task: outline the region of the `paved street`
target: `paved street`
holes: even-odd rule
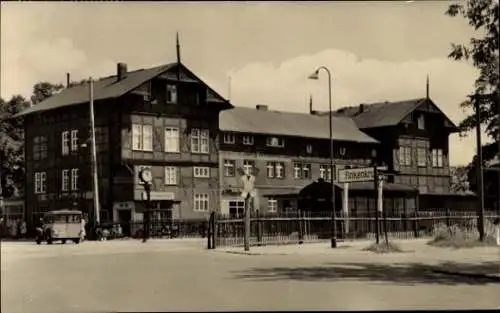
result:
[[[202,249],[205,243],[197,239],[187,240],[158,240],[142,244],[138,241],[86,242],[80,245],[37,245],[30,243],[2,243],[2,313],[31,312],[161,311],[174,310],[239,310],[344,309],[495,308],[500,306],[500,284],[493,280],[435,273],[436,269],[451,268],[474,272],[483,271],[493,273],[498,270],[498,249],[459,251],[445,251],[439,259],[429,256],[430,250],[422,255],[411,253],[377,255],[357,250],[350,252],[348,247],[333,251],[326,249],[318,253],[306,253],[255,255],[243,255]],[[469,259],[455,260],[461,256],[468,255]]]

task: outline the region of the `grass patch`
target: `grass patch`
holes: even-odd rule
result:
[[[398,253],[405,252],[396,244],[391,242],[385,243],[387,242],[380,242],[379,244],[375,243],[362,250],[364,251],[368,251],[380,254],[391,253]]]
[[[452,225],[449,227],[444,224],[438,224],[433,229],[434,238],[427,244],[435,247],[452,248],[458,249],[460,248],[491,247],[498,246],[496,236],[496,226],[485,219],[485,241],[479,241],[479,233],[476,224],[464,225]]]

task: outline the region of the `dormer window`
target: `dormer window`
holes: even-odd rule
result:
[[[234,144],[235,142],[235,136],[234,134],[226,133],[223,136],[223,142],[226,144]]]
[[[166,102],[176,104],[178,99],[177,98],[177,86],[175,85],[167,85],[166,96]]]
[[[284,140],[282,138],[276,137],[268,137],[267,140],[267,146],[274,147],[284,147]]]
[[[246,145],[253,145],[254,143],[254,137],[252,136],[246,135],[248,136],[243,136],[242,141],[243,144]]]
[[[420,114],[417,119],[417,125],[418,129],[423,130],[425,129],[425,122],[424,115],[422,114]]]

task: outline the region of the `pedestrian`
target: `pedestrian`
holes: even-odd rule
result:
[[[20,238],[24,238],[23,239],[26,237],[27,229],[26,221],[22,220],[20,223]]]
[[[82,242],[86,239],[86,222],[84,218],[82,218],[81,221],[80,239],[81,243]]]

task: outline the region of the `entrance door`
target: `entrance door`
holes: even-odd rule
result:
[[[131,235],[131,230],[130,225],[132,218],[132,214],[131,210],[118,210],[118,221],[121,225],[124,236],[130,237]]]

